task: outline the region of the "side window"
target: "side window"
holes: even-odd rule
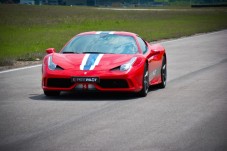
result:
[[[144,55],[147,51],[147,46],[144,41],[145,40],[143,40],[139,37],[137,37],[140,47]]]

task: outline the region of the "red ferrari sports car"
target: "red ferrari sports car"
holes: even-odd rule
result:
[[[147,95],[150,85],[157,85],[161,88],[166,87],[167,69],[167,62],[166,53],[164,47],[159,44],[154,44],[152,45],[145,41],[136,34],[128,32],[106,31],[100,32],[89,32],[81,33],[72,38],[62,49],[58,54],[53,47],[46,50],[47,54],[43,59],[42,72],[42,86],[45,96],[54,96],[59,95],[61,91],[104,91],[127,92],[135,92],[143,97]]]

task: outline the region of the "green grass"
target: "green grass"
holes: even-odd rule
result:
[[[135,32],[145,39],[151,41],[192,35],[196,33],[201,33],[220,30],[227,28],[227,12],[225,8],[218,8],[213,9],[209,8],[205,9],[172,9],[164,11],[156,11],[152,10],[144,11],[125,10],[121,11],[84,7],[51,6],[35,6],[13,5],[0,5],[0,62],[9,58],[16,60],[32,60],[37,57],[41,57],[45,52],[45,48],[54,47],[59,51],[69,39],[78,33],[86,31],[114,30]]]

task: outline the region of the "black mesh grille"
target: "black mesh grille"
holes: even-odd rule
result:
[[[63,88],[67,88],[73,85],[73,82],[72,84],[71,79],[63,78],[49,78],[47,81],[47,86],[50,87],[56,87]]]
[[[126,80],[122,79],[100,79],[100,81],[99,85],[103,88],[128,88],[128,84]]]

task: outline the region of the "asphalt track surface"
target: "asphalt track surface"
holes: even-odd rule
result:
[[[41,67],[39,66],[14,71],[0,72],[0,150],[3,151],[71,151],[227,151],[227,40],[227,30],[205,34],[162,42],[167,51],[168,61],[168,86],[164,89],[151,88],[147,97],[143,98],[139,98],[130,94],[104,94],[100,93],[96,94],[91,93],[85,94],[64,93],[58,97],[48,98],[43,95],[40,84],[41,76]]]

